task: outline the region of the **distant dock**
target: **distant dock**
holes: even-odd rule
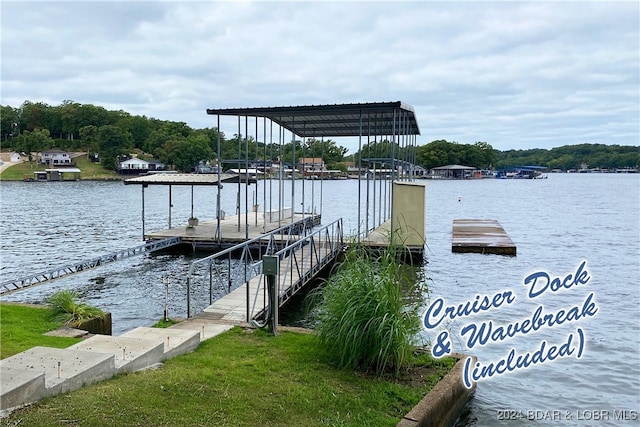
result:
[[[516,246],[497,220],[489,219],[457,219],[453,221],[452,236],[452,252],[457,253],[475,253],[509,255],[516,256]]]

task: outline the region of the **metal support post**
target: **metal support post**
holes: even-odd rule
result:
[[[267,280],[268,300],[269,306],[267,323],[271,332],[275,335],[277,334],[279,299],[279,289],[277,278],[279,274],[279,256],[263,256],[263,273]]]
[[[169,319],[168,312],[168,286],[169,288],[168,280],[167,275],[163,276],[163,281],[165,289],[165,295],[164,316],[164,320],[166,323]]]

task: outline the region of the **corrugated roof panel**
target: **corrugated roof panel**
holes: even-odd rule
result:
[[[207,109],[207,114],[214,115],[260,117],[265,117],[285,128],[300,137],[383,135],[420,135],[419,128],[413,107],[398,101],[396,102],[362,103],[346,104],[270,107]]]

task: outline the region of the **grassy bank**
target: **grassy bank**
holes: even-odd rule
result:
[[[7,303],[0,303],[0,358],[5,358],[26,350],[35,346],[44,346],[62,348],[75,344],[80,339],[72,338],[46,336],[45,333],[62,327],[63,322],[53,320],[50,311],[46,308]]]
[[[445,360],[434,361],[427,355],[421,355],[417,368],[398,379],[372,376],[334,368],[327,362],[328,358],[319,351],[316,335],[288,332],[283,332],[274,337],[261,331],[244,330],[237,327],[226,333],[202,343],[195,352],[168,360],[161,369],[122,375],[74,392],[45,399],[29,407],[15,412],[3,421],[4,425],[50,426],[55,425],[100,426],[108,425],[137,426],[297,426],[321,425],[342,426],[394,426],[448,371],[454,362]],[[28,344],[43,345],[45,337],[40,333],[53,325],[41,315],[45,310],[0,303],[3,358],[5,350],[17,337],[16,329],[31,331],[29,339],[20,339],[22,345],[13,345],[13,353]],[[58,338],[56,346],[64,347],[64,340],[70,344],[76,340]],[[15,316],[25,318],[16,323]]]
[[[119,175],[113,171],[108,169],[103,168],[100,164],[94,163],[89,160],[84,156],[76,157],[73,160],[81,171],[80,177],[81,179],[92,180],[120,179]]]
[[[89,180],[99,180],[120,179],[118,175],[113,171],[103,168],[100,164],[92,163],[84,156],[72,158],[77,167],[81,170],[80,179]],[[25,177],[34,178],[33,172],[38,171],[43,171],[50,166],[39,164],[35,161],[12,165],[0,173],[0,180],[5,181],[22,181]]]

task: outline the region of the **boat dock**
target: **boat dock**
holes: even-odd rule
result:
[[[453,221],[452,236],[452,252],[457,253],[480,253],[485,254],[516,255],[516,246],[497,220],[489,219],[457,219]]]
[[[216,162],[214,174],[194,174],[166,171],[125,179],[124,185],[139,185],[141,189],[142,239],[156,246],[162,242],[169,246],[188,244],[194,249],[211,250],[215,254],[191,261],[186,281],[185,291],[187,320],[168,329],[140,328],[117,337],[93,337],[72,349],[36,348],[0,361],[1,381],[0,405],[4,408],[22,405],[124,372],[136,371],[193,349],[202,340],[228,329],[234,324],[267,324],[268,298],[267,281],[277,289],[277,307],[282,305],[323,271],[328,271],[345,249],[342,219],[320,228],[322,209],[322,178],[320,182],[320,213],[316,213],[313,201],[309,214],[305,208],[305,181],[301,179],[301,194],[296,191],[296,169],[302,176],[324,172],[325,138],[350,137],[366,141],[366,151],[373,155],[384,139],[391,142],[391,152],[378,157],[359,158],[355,166],[359,180],[357,194],[343,194],[344,201],[356,207],[357,241],[384,250],[390,245],[414,248],[422,259],[425,240],[425,187],[411,182],[416,172],[416,141],[420,131],[413,107],[397,101],[365,103],[274,107],[207,109],[207,114],[215,116],[218,154],[222,158],[222,119],[230,118],[237,138],[238,148]],[[146,227],[145,190],[150,186],[168,186],[167,230],[149,232]],[[173,225],[173,190],[174,186],[191,187],[189,224]],[[194,217],[194,187],[216,191],[215,210],[210,209],[215,219],[202,221]],[[249,186],[258,182],[258,174],[270,183],[262,186],[262,204],[256,196],[251,204]],[[236,190],[235,206],[223,206],[221,195],[223,183],[227,191]],[[278,201],[278,211],[258,211],[270,200]],[[285,194],[286,170],[291,171],[290,197]],[[290,161],[284,162],[287,141],[293,141]],[[270,276],[263,274],[263,255],[269,255],[266,271]],[[88,267],[73,263],[73,273]],[[250,149],[249,141],[255,141],[255,157]],[[236,173],[221,173],[231,166]],[[296,141],[303,141],[296,155]],[[48,280],[61,276],[53,273],[47,276]],[[276,176],[278,181],[273,190],[271,184]],[[236,214],[228,217],[223,208]],[[294,212],[299,205],[304,213]],[[315,192],[312,181],[312,201]]]

